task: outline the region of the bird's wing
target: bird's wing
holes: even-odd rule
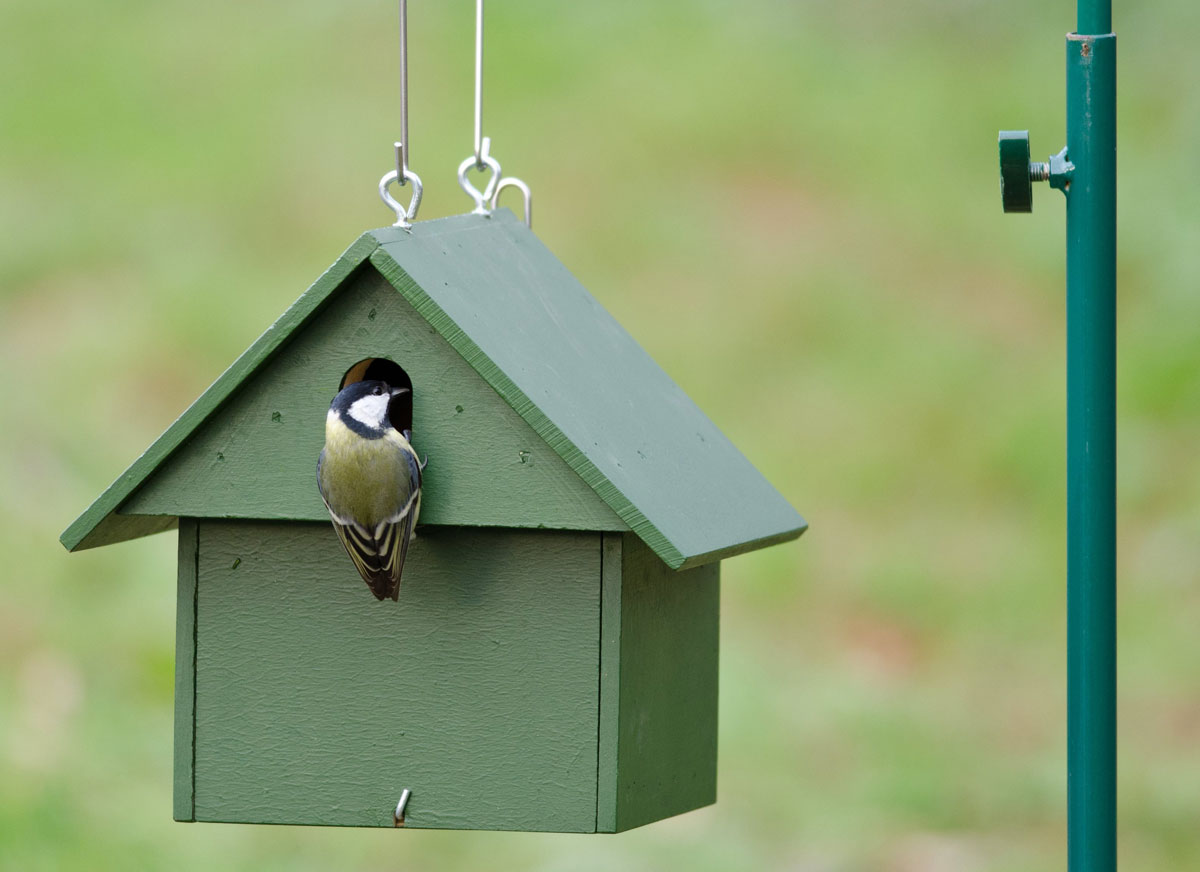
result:
[[[379,552],[391,580],[391,587],[388,594],[397,601],[401,575],[419,511],[421,483],[421,468],[416,454],[405,440],[404,453],[409,473],[409,495],[405,505],[398,514],[381,525],[382,536],[376,536],[382,547]]]
[[[407,462],[409,476],[406,501],[396,513],[371,530],[341,515],[331,507],[321,486],[320,468],[324,458],[324,451],[318,461],[318,479],[319,489],[339,538],[373,595],[380,600],[389,597],[397,602],[401,575],[418,509],[420,496],[420,465],[410,447],[403,455]]]
[[[371,535],[355,524],[340,524],[335,518],[333,525],[339,538],[360,574],[376,598],[381,600],[390,594],[391,576],[384,571],[379,557],[377,544]]]

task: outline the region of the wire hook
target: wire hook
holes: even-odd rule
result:
[[[529,186],[520,179],[513,177],[506,177],[500,181],[491,197],[490,207],[493,211],[496,207],[501,191],[508,187],[514,187],[522,192],[524,206],[524,222],[527,228],[531,229],[532,211],[532,195]]]
[[[475,41],[474,151],[472,155],[462,161],[458,169],[458,179],[460,186],[476,204],[471,214],[489,215],[495,207],[500,190],[507,186],[517,187],[523,192],[525,200],[525,222],[528,227],[531,221],[531,195],[529,187],[518,179],[503,179],[500,163],[490,155],[490,137],[483,136],[482,117],[484,15],[484,0],[476,0]],[[472,169],[483,171],[490,169],[493,174],[482,192],[467,179],[467,172]]]
[[[457,174],[460,186],[476,205],[471,214],[489,215],[491,210],[489,204],[493,199],[501,179],[502,172],[499,162],[490,155],[490,138],[483,136],[482,117],[484,0],[476,0],[475,32],[474,153],[460,163]],[[467,173],[472,169],[480,171],[492,170],[491,177],[482,192],[467,179]]]
[[[459,185],[475,204],[472,214],[489,215],[491,210],[488,205],[496,191],[501,175],[501,167],[497,160],[490,156],[490,138],[482,135],[482,80],[483,58],[483,24],[484,0],[476,0],[475,36],[474,123],[474,153],[460,163],[457,173]],[[482,192],[467,179],[467,172],[472,169],[484,171],[490,168],[492,175]]]
[[[394,812],[394,827],[403,827],[405,822],[405,810],[412,793],[410,789],[404,788],[401,794]]]
[[[407,0],[399,0],[400,93],[401,139],[394,143],[396,168],[382,177],[379,184],[379,194],[384,203],[395,212],[397,219],[393,226],[409,230],[419,208],[422,195],[422,186],[420,178],[408,168],[411,151],[408,123],[407,21]],[[393,182],[402,187],[412,182],[413,192],[407,207],[403,206],[390,195],[388,188]]]

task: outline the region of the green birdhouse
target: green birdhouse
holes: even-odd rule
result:
[[[794,538],[805,530],[804,520],[520,221],[505,209],[491,216],[467,215],[365,233],[66,531],[61,542],[73,551],[178,528],[178,584],[174,812],[177,820],[586,832],[616,832],[713,803],[716,790],[719,564],[723,558]],[[375,601],[340,545],[315,483],[328,403],[343,384],[367,376],[411,387],[390,412],[426,458],[420,526],[409,550],[398,603]]]

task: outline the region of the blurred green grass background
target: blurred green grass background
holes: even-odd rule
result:
[[[370,831],[176,824],[170,821],[174,534],[67,556],[56,535],[364,229],[391,223],[374,190],[399,131],[394,3],[8,2],[0,3],[0,393],[0,869],[145,869],[731,870],[959,872],[1065,868],[1063,206],[1057,193],[1038,188],[1032,217],[1000,213],[995,130],[1029,126],[1036,156],[1057,151],[1063,140],[1063,34],[1074,24],[1072,4],[947,2],[492,3],[489,7],[485,129],[504,168],[534,186],[538,234],[813,523],[802,541],[727,562],[724,583],[719,805],[617,837]],[[1200,210],[1194,161],[1200,139],[1200,61],[1190,44],[1200,25],[1200,6],[1173,1],[1117,7],[1120,68],[1120,851],[1124,869],[1200,869],[1200,463]],[[468,210],[452,174],[471,147],[471,3],[411,4],[412,165],[427,183],[422,219]]]

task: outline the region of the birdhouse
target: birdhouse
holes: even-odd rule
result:
[[[507,210],[371,231],[358,239],[61,537],[72,552],[178,527],[174,807],[176,820],[613,833],[712,803],[716,792],[719,561],[798,536],[806,523],[530,231]],[[398,603],[374,600],[339,543],[315,482],[329,401],[345,383],[369,377],[408,387],[388,412],[427,460],[419,528],[409,550]]]

